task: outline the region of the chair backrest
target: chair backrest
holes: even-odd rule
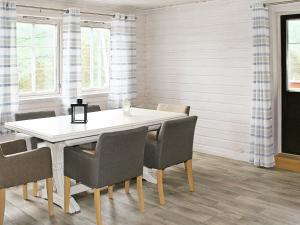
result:
[[[26,145],[26,141],[22,139],[18,140],[5,142],[0,143],[0,156],[5,156],[18,153],[27,151]]]
[[[190,110],[190,106],[178,105],[169,104],[159,103],[157,107],[157,110],[162,111],[176,112],[181,113],[186,113],[184,114],[189,115]]]
[[[88,113],[92,112],[96,112],[101,111],[101,109],[99,105],[88,105],[87,111]],[[68,108],[68,114],[71,115],[71,108]]]
[[[194,136],[195,128],[197,120],[197,116],[193,116],[182,119],[174,120],[164,122],[159,133],[158,139],[159,147],[159,168],[166,168],[173,165],[184,162],[188,160],[192,159],[193,145]]]
[[[15,116],[15,120],[18,121],[34,119],[45,118],[51,117],[55,117],[56,115],[55,111],[39,111],[35,112],[21,113],[16,113]]]
[[[102,134],[99,138],[96,148],[96,153],[95,157],[99,160],[98,163],[99,175],[98,186],[104,186],[113,184],[127,180],[142,175],[143,171],[144,150],[147,127],[141,127],[139,128],[122,131],[107,133]]]

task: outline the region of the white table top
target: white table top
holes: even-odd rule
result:
[[[40,138],[53,143],[69,140],[99,135],[104,132],[123,130],[143,126],[149,126],[161,123],[168,120],[184,118],[185,114],[181,113],[167,112],[154,110],[135,108],[131,108],[131,116],[124,115],[123,110],[121,109],[101,111],[99,112],[88,113],[88,124],[71,124],[71,116],[60,116],[48,118],[11,122],[6,123],[5,126],[8,129],[23,133],[31,136]]]

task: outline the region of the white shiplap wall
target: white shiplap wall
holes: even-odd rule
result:
[[[252,57],[251,20],[249,0],[216,0],[205,3],[191,4],[146,11],[144,46],[145,60],[143,67],[145,71],[144,76],[145,81],[142,85],[144,90],[144,103],[146,107],[155,108],[158,102],[191,105],[191,115],[198,115],[198,121],[195,138],[195,150],[237,159],[246,160],[249,147],[249,130],[251,101]]]

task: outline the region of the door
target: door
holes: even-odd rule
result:
[[[293,154],[300,155],[300,14],[295,15],[289,15],[281,16],[281,55],[282,60],[281,64],[282,70],[282,152],[287,153]]]

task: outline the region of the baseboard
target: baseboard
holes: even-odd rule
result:
[[[280,153],[275,156],[275,162],[276,168],[283,169],[296,172],[300,172],[300,157],[299,155],[295,155],[284,153]]]

